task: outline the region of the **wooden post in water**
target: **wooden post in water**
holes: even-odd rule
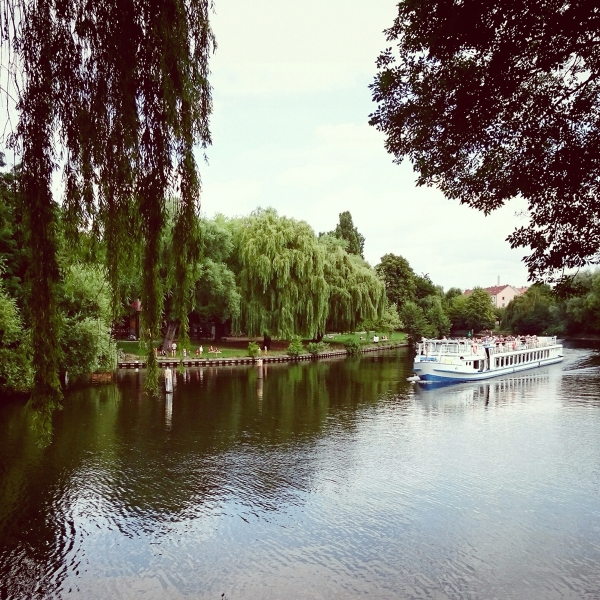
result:
[[[172,393],[173,391],[173,387],[172,372],[169,366],[168,365],[164,372],[165,384],[165,390],[167,394]]]

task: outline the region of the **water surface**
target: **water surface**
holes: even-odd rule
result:
[[[565,363],[488,382],[422,389],[406,381],[411,365],[407,350],[353,359],[269,366],[261,380],[255,368],[192,369],[178,376],[173,398],[148,399],[143,390],[143,373],[120,371],[116,383],[72,391],[54,418],[52,444],[41,450],[30,427],[30,417],[20,404],[0,405],[0,598],[220,598],[223,593],[229,600],[291,598],[600,598],[600,355],[594,349],[570,348]]]

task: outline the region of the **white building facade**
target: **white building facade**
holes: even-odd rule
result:
[[[499,308],[505,308],[509,303],[512,300],[516,297],[522,295],[527,288],[520,288],[520,289],[510,285],[500,285],[484,288],[483,288],[490,296],[494,307]],[[463,294],[468,295],[472,294],[472,290],[466,290]]]

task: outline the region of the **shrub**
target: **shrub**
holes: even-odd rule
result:
[[[253,358],[255,358],[259,355],[260,351],[260,346],[255,342],[249,342],[247,351],[249,356]]]
[[[291,356],[296,357],[303,353],[304,348],[300,336],[293,336],[287,349],[287,353]]]
[[[316,356],[320,353],[325,351],[329,348],[329,344],[322,342],[312,342],[307,345],[308,352],[314,356]]]
[[[360,352],[361,344],[356,340],[352,339],[347,341],[344,345],[348,354],[357,354]]]
[[[9,297],[0,282],[0,392],[25,392],[30,388],[33,381],[31,357],[31,346],[30,337],[23,327],[20,313],[15,300]]]

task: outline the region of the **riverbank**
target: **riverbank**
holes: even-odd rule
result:
[[[292,362],[312,360],[317,360],[325,358],[351,356],[344,348],[340,350],[328,350],[317,355],[307,354],[302,354],[298,356],[293,356],[285,354],[269,355],[264,355],[255,358],[251,357],[207,358],[198,358],[192,357],[184,359],[165,357],[158,357],[158,363],[160,367],[167,367],[176,368],[180,366],[184,367],[218,366],[247,364],[246,365],[256,364],[260,359],[265,363],[271,363]],[[360,348],[356,353],[367,353],[394,349],[409,346],[407,342],[403,341],[394,343],[371,345]],[[146,362],[141,359],[119,361],[117,365],[118,369],[146,368]]]
[[[577,342],[593,342],[597,343],[600,342],[600,335],[594,334],[580,334],[582,335],[566,336],[561,337],[562,341]]]

